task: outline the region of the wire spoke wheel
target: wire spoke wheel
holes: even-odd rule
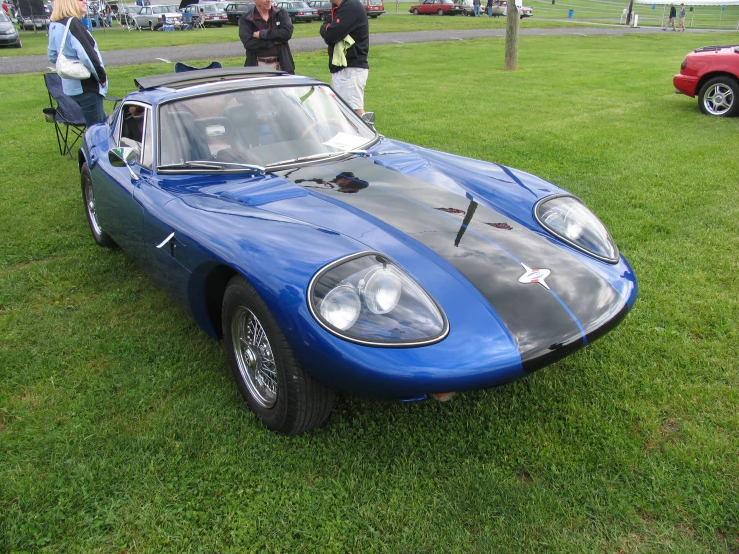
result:
[[[276,403],[278,395],[277,371],[273,351],[263,327],[255,315],[249,310],[240,306],[233,314],[232,331],[232,337],[239,371],[250,392],[259,405],[265,408],[271,408]]]
[[[89,226],[95,241],[99,246],[106,248],[115,248],[116,244],[112,238],[105,232],[104,227],[100,222],[100,218],[98,212],[95,197],[92,177],[87,162],[82,165],[80,172],[82,197]]]
[[[102,234],[102,228],[99,223],[97,216],[94,195],[91,179],[85,179],[84,185],[85,203],[90,224],[94,232],[98,235]]]
[[[297,435],[321,425],[330,415],[334,396],[333,391],[314,379],[303,370],[271,311],[249,282],[239,274],[230,279],[223,296],[221,317],[224,336],[224,344],[235,380],[241,394],[248,406],[260,419],[265,426],[275,432],[288,435]]]

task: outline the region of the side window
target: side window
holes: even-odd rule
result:
[[[145,126],[143,147],[141,157],[141,166],[151,169],[153,164],[153,139],[151,110],[146,108],[145,117]]]
[[[119,145],[122,146],[133,148],[139,152],[139,158],[142,165],[146,165],[141,155],[144,151],[144,140],[146,119],[151,119],[146,117],[149,110],[146,105],[135,103],[124,103],[121,108],[121,119]],[[149,142],[148,146],[149,154],[148,166],[151,167],[151,139],[149,136]],[[150,136],[150,132],[147,128],[147,132]]]

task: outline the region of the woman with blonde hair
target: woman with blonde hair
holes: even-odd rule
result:
[[[55,0],[49,30],[48,59],[55,64],[61,51],[69,60],[79,60],[90,72],[90,77],[82,80],[61,78],[63,91],[81,106],[87,126],[105,121],[103,98],[107,92],[107,77],[100,52],[94,39],[84,26],[80,19],[87,11],[86,0]]]

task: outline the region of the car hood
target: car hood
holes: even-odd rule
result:
[[[390,169],[365,158],[355,158],[344,161],[289,170],[273,176],[272,180],[285,180],[263,188],[263,202],[252,186],[221,191],[219,196],[321,227],[352,238],[366,247],[402,261],[409,251],[435,260],[442,269],[470,283],[491,307],[516,341],[525,369],[533,370],[563,356],[605,332],[628,312],[627,299],[610,285],[607,279],[581,260],[582,256],[562,246],[541,229],[530,228],[495,207],[491,199],[445,181],[443,186],[433,182],[434,174],[441,183],[443,176],[432,170],[422,179]],[[545,270],[551,273],[539,281],[531,278],[531,270]],[[427,286],[424,275],[413,275],[422,285]]]

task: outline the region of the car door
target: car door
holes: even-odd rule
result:
[[[199,250],[190,238],[186,237],[187,225],[173,214],[167,205],[177,198],[178,185],[188,182],[193,177],[180,175],[158,175],[141,181],[140,185],[134,192],[136,199],[142,208],[143,236],[145,255],[145,265],[153,279],[163,288],[171,293],[178,302],[187,306],[187,286],[192,272],[181,262]],[[150,151],[155,158],[150,164],[156,165],[159,157],[157,122],[146,129],[157,139]],[[144,139],[145,144],[152,144],[151,136]]]
[[[151,8],[147,7],[142,7],[139,11],[135,18],[137,25],[142,26],[146,26],[148,23],[148,18],[151,12]]]
[[[435,12],[436,11],[435,2],[437,0],[426,0],[421,6],[420,11],[421,13],[426,14],[430,14]]]
[[[103,226],[120,247],[138,261],[144,261],[142,209],[135,197],[135,191],[142,183],[150,179],[152,173],[151,106],[140,102],[127,102],[121,106],[107,148],[93,153],[97,162],[92,170],[95,187],[96,210]],[[129,168],[113,166],[109,151],[117,147],[132,147],[139,153],[136,160]]]

